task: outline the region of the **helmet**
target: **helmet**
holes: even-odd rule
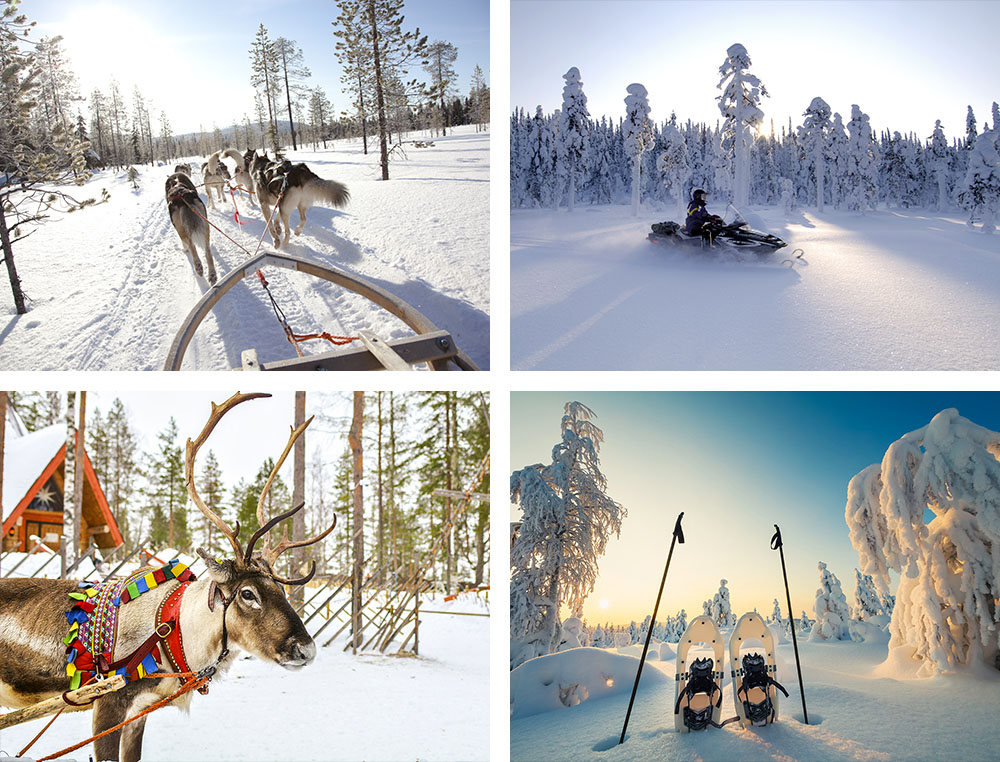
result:
[[[692,200],[699,200],[699,196],[707,196],[706,190],[700,189],[696,189],[692,195]]]

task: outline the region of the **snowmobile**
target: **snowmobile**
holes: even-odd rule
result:
[[[692,235],[687,234],[681,225],[672,221],[651,224],[651,231],[647,236],[650,241],[657,244],[701,250],[712,249],[734,253],[739,259],[743,253],[756,254],[758,259],[762,259],[787,246],[786,242],[776,236],[751,228],[742,215],[733,205],[729,203],[726,214],[731,210],[734,214],[731,223],[719,217],[705,224],[706,236],[700,234]],[[803,249],[796,249],[781,263],[788,266],[794,265],[804,254]]]

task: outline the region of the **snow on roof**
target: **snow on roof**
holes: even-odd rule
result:
[[[2,504],[0,508],[0,522],[8,517],[62,446],[66,439],[66,425],[56,424],[17,438],[8,435],[4,444],[4,458],[2,480],[3,487]]]

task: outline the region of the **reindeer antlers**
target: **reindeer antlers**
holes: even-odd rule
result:
[[[255,544],[263,537],[263,545],[259,553],[271,568],[279,556],[288,549],[311,545],[325,538],[336,526],[336,514],[330,527],[312,539],[295,542],[288,542],[287,527],[283,532],[283,538],[276,548],[271,547],[269,533],[271,529],[303,508],[304,503],[265,522],[263,508],[266,497],[277,474],[295,443],[312,421],[312,416],[300,426],[292,429],[285,448],[272,470],[259,497],[256,514],[260,527],[252,536],[245,551],[238,540],[239,522],[235,532],[216,514],[208,508],[198,494],[195,486],[194,463],[197,452],[208,438],[224,414],[240,403],[252,399],[272,396],[266,393],[236,394],[220,405],[212,404],[212,412],[201,433],[195,441],[187,439],[185,460],[186,484],[191,500],[222,532],[233,546],[237,565],[246,569],[251,565]],[[279,577],[271,571],[271,576],[280,583],[289,585],[304,584],[315,574],[315,560],[311,569],[305,577],[290,580]]]

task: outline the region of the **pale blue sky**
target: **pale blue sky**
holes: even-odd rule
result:
[[[341,92],[341,70],[335,55],[334,21],[340,12],[334,0],[234,0],[219,3],[190,0],[164,2],[113,0],[24,0],[20,9],[39,24],[31,39],[61,34],[80,81],[82,95],[87,99],[94,86],[106,92],[111,74],[117,77],[130,106],[134,85],[155,102],[154,123],[165,108],[175,133],[197,131],[200,124],[210,131],[214,120],[221,128],[248,113],[253,121],[253,92],[251,88],[248,51],[259,24],[263,23],[272,39],[283,36],[299,44],[312,75],[306,85],[323,87],[337,113],[351,109],[350,98]],[[468,94],[475,64],[489,77],[489,0],[406,0],[404,29],[418,28],[432,40],[446,40],[459,48],[455,67],[460,95]],[[422,70],[412,75],[425,82]]]
[[[753,63],[751,70],[766,85],[771,97],[763,99],[766,132],[773,117],[777,135],[791,116],[796,127],[811,99],[819,95],[848,122],[853,102],[870,115],[872,126],[930,136],[935,119],[941,119],[949,136],[964,135],[967,105],[972,105],[981,129],[994,100],[1000,100],[1000,84],[996,64],[996,31],[1000,25],[1000,2],[931,2],[668,2],[664,0],[511,0],[511,108],[524,107],[532,113],[539,103],[546,113],[560,107],[564,73],[572,66],[579,67],[591,116],[623,117],[625,88],[636,81],[648,88],[652,119],[666,120],[674,109],[679,119],[714,124],[720,117],[717,103],[719,74],[728,47],[737,41],[746,47]]]
[[[841,580],[846,597],[852,602],[858,558],[850,543],[844,515],[848,482],[855,473],[880,460],[892,441],[927,424],[936,413],[951,406],[976,423],[1000,431],[1000,393],[742,393],[738,392],[674,393],[552,392],[511,394],[511,469],[551,460],[551,448],[559,441],[564,402],[577,399],[593,409],[606,439],[601,451],[601,467],[608,479],[608,494],[629,510],[619,539],[612,539],[600,564],[600,579],[584,610],[589,621],[641,621],[652,609],[677,514],[683,510],[687,543],[676,548],[661,608],[664,614],[683,608],[700,615],[702,601],[715,595],[721,578],[728,579],[734,611],[740,614],[755,607],[769,615],[777,596],[785,608],[779,556],[768,547],[775,522],[781,526],[795,615],[811,610],[819,580],[817,561],[824,561]]]

